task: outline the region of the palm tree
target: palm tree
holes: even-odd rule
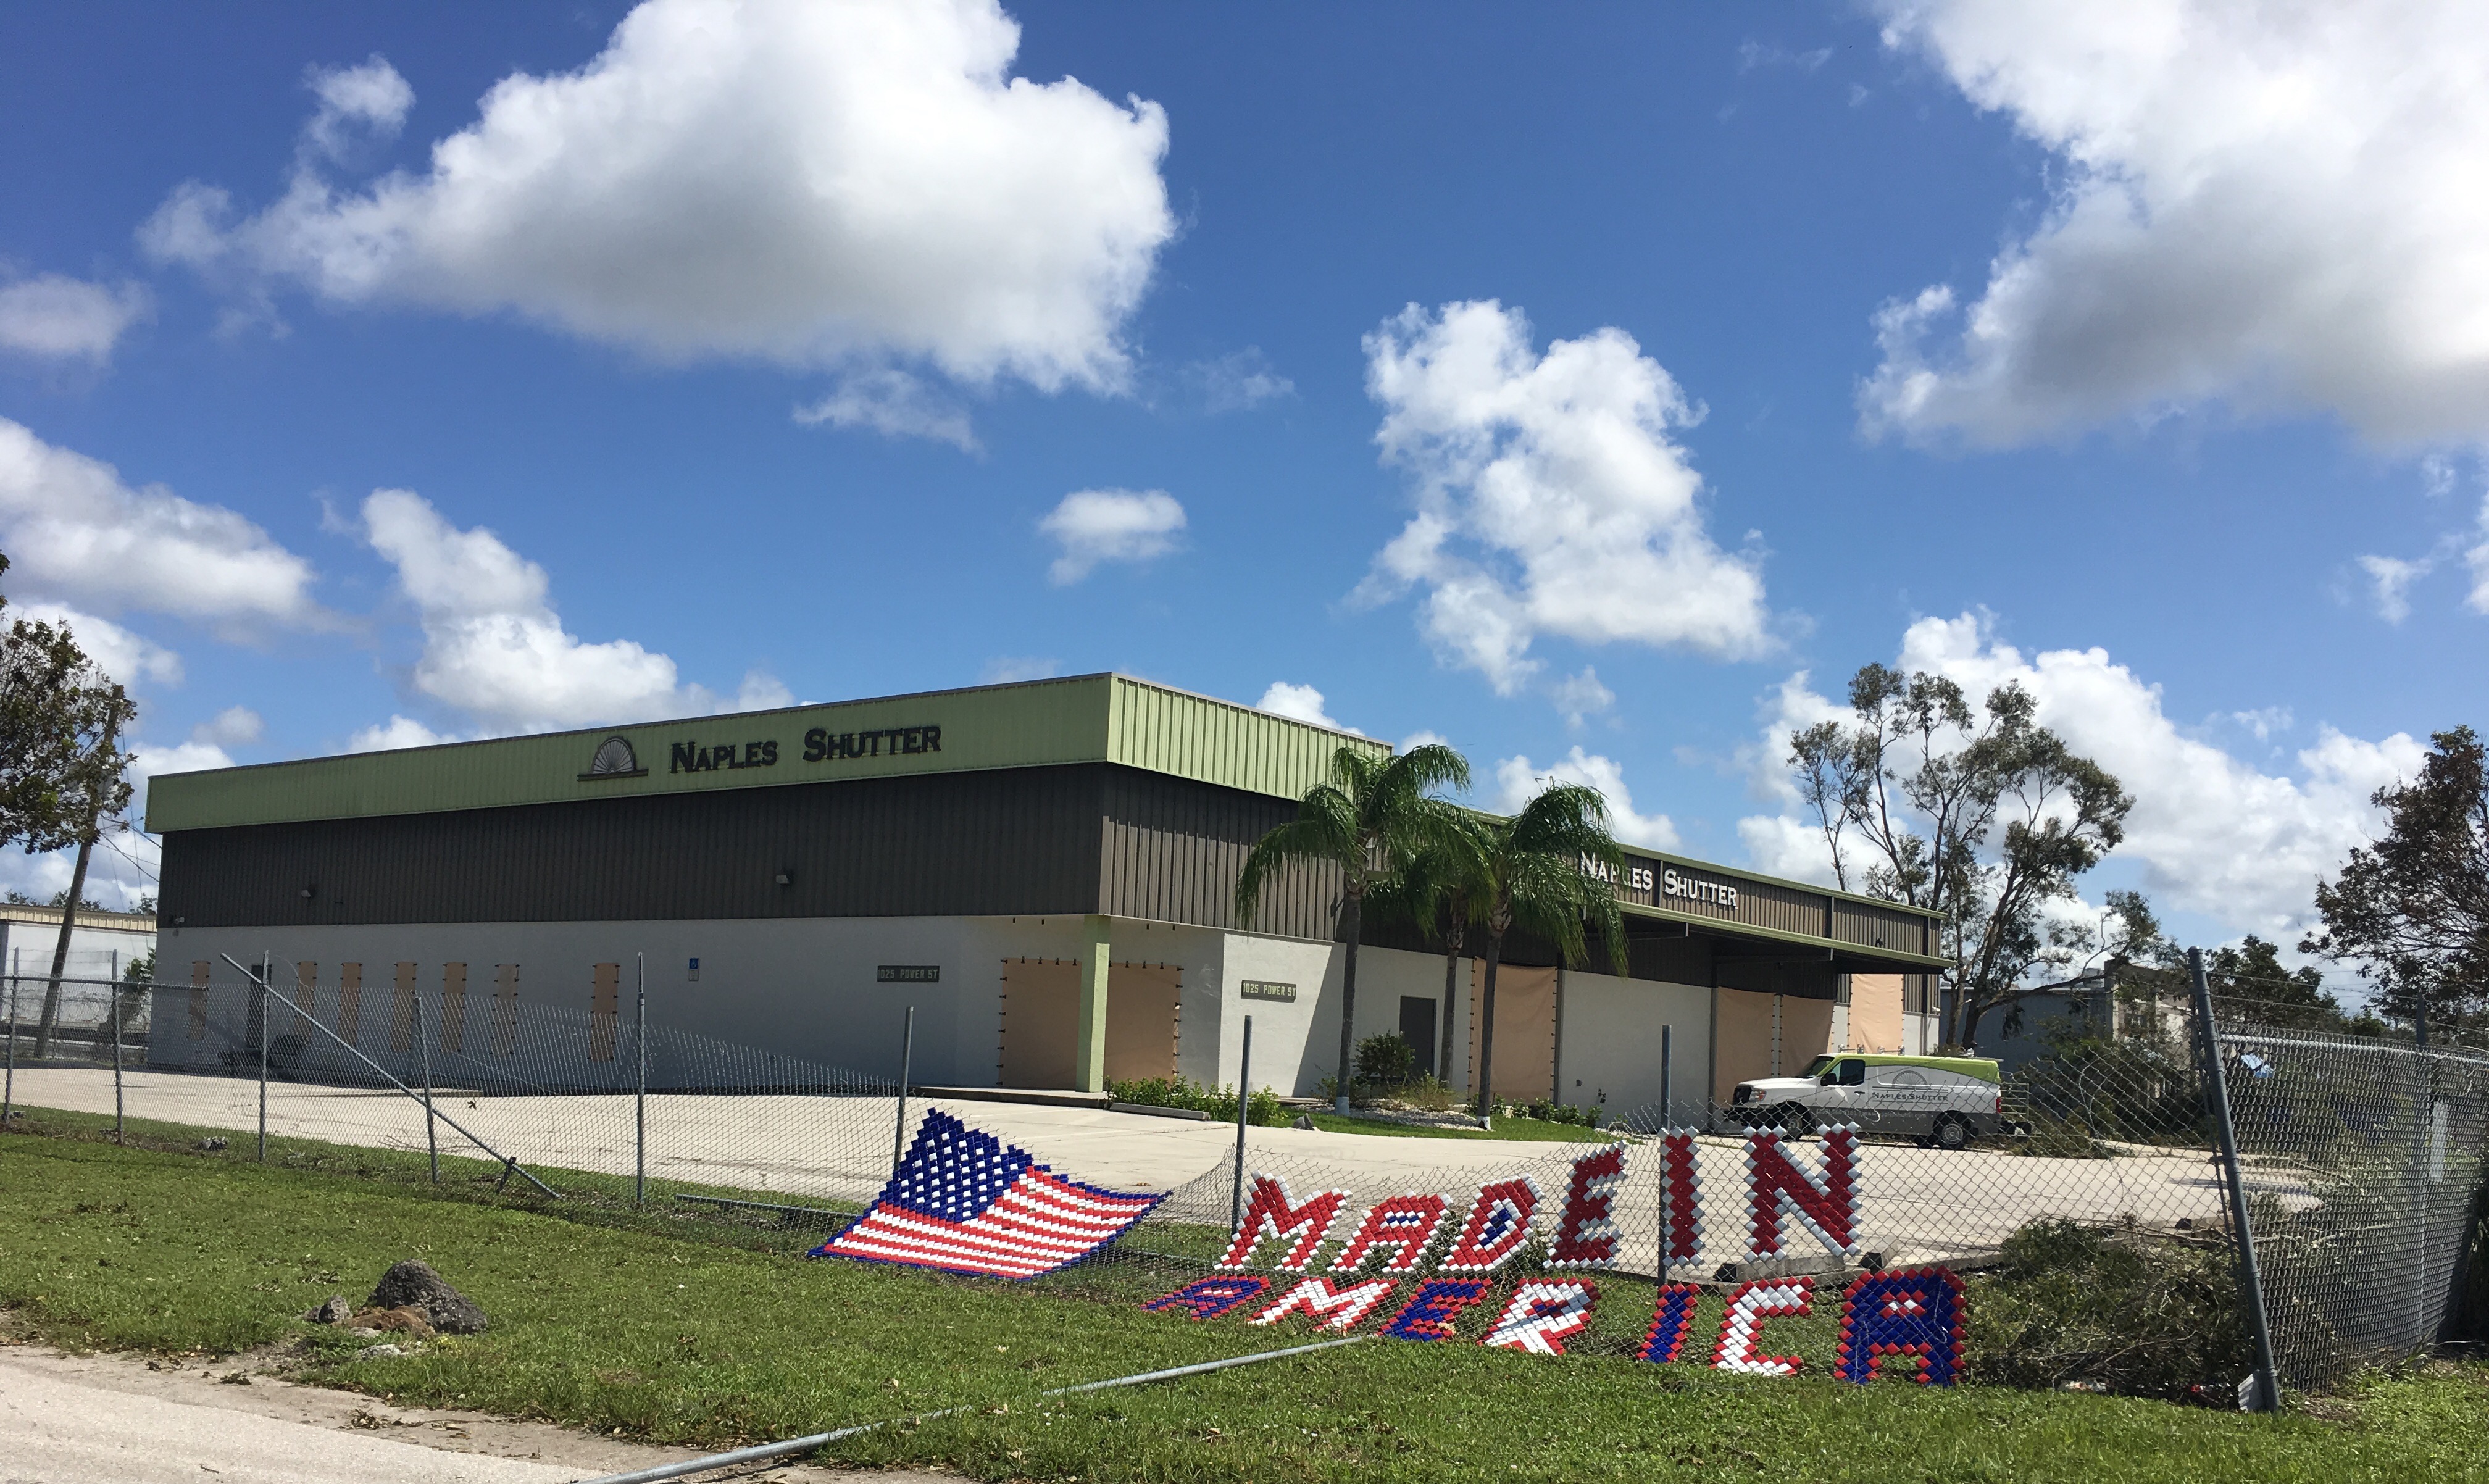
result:
[[[1339,928],[1346,944],[1335,1110],[1348,1112],[1358,960],[1363,898],[1378,879],[1391,874],[1448,828],[1458,807],[1429,795],[1432,788],[1469,786],[1469,766],[1460,753],[1441,744],[1426,744],[1386,758],[1367,749],[1343,744],[1333,755],[1330,779],[1306,791],[1296,819],[1270,832],[1249,851],[1237,886],[1234,903],[1240,923],[1250,924],[1264,885],[1284,866],[1294,863],[1327,863],[1338,867],[1343,876]]]
[[[1612,883],[1622,873],[1622,854],[1608,830],[1605,801],[1596,790],[1581,785],[1550,784],[1509,818],[1484,820],[1483,863],[1485,949],[1476,1091],[1478,1116],[1483,1127],[1491,1121],[1495,1009],[1498,972],[1505,934],[1515,928],[1555,944],[1563,962],[1586,957],[1586,923],[1597,923],[1617,974],[1626,973],[1627,957],[1622,917]],[[1606,879],[1595,878],[1586,868],[1594,861],[1606,869]]]
[[[1486,834],[1482,817],[1463,810],[1448,822],[1446,829],[1391,877],[1369,888],[1369,902],[1374,911],[1405,920],[1443,944],[1445,955],[1445,977],[1436,1080],[1448,1084],[1451,1074],[1458,963],[1482,921],[1480,913],[1490,890],[1485,877]]]

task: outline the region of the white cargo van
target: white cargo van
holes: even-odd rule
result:
[[[1802,1076],[1756,1079],[1736,1085],[1730,1116],[1747,1127],[1779,1127],[1796,1135],[1834,1124],[1855,1124],[1863,1132],[1903,1135],[1945,1149],[1961,1149],[1972,1138],[2008,1131],[1999,1067],[1992,1059],[1852,1053],[1817,1057]]]

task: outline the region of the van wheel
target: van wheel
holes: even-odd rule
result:
[[[1950,1151],[1964,1150],[1970,1142],[1971,1130],[1966,1121],[1956,1115],[1949,1114],[1940,1118],[1933,1127],[1931,1140],[1933,1147]]]
[[[1771,1117],[1770,1125],[1779,1128],[1787,1139],[1796,1141],[1805,1138],[1815,1127],[1815,1120],[1811,1110],[1800,1104],[1788,1103],[1775,1108]]]

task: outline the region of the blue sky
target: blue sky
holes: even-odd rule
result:
[[[18,7],[0,26],[0,537],[12,603],[64,614],[142,697],[145,766],[162,770],[791,699],[827,699],[1114,668],[1241,701],[1308,709],[1392,740],[1431,730],[1469,752],[1489,805],[1548,769],[1602,785],[1645,842],[1794,874],[1819,870],[1773,769],[1781,738],[1871,659],[2033,685],[2048,719],[2137,793],[2134,840],[2093,884],[2144,884],[2194,939],[2297,934],[2313,880],[2374,825],[2363,800],[2483,694],[2489,567],[2478,442],[2489,430],[2489,124],[2473,95],[2483,47],[2455,6],[2411,5],[2342,31],[2238,6],[2157,0],[2109,19],[1988,4],[1495,7],[748,6],[659,0],[630,7]],[[146,845],[128,841],[100,894],[145,891]],[[0,876],[48,892],[66,867],[12,855]]]

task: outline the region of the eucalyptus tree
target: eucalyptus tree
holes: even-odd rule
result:
[[[1595,924],[1607,943],[1610,958],[1618,975],[1627,972],[1627,952],[1621,911],[1612,883],[1622,876],[1622,853],[1608,829],[1606,804],[1599,792],[1582,785],[1551,783],[1511,816],[1479,820],[1479,905],[1484,943],[1476,1084],[1477,1111],[1482,1124],[1491,1122],[1495,1012],[1499,971],[1505,936],[1515,928],[1552,943],[1565,963],[1587,957],[1587,928]]]
[[[1435,1075],[1440,1082],[1450,1082],[1459,961],[1483,924],[1483,907],[1490,894],[1485,874],[1486,836],[1482,817],[1463,811],[1450,817],[1443,834],[1432,840],[1397,872],[1369,889],[1369,906],[1379,913],[1407,921],[1444,947],[1445,974]]]
[[[2379,1008],[2401,1021],[2458,1022],[2475,1030],[2489,1022],[2489,745],[2469,726],[2435,733],[2417,777],[2378,789],[2371,800],[2386,815],[2387,831],[2369,844],[2354,847],[2333,882],[2317,884],[2315,898],[2323,928],[2301,943],[2301,951],[2353,963],[2379,990]]]
[[[1906,674],[1871,663],[1850,681],[1851,723],[1827,721],[1792,733],[1789,762],[1802,800],[1815,813],[1838,886],[1943,913],[1951,1019],[1945,1039],[1956,1045],[1974,1042],[1983,1015],[2025,992],[2027,979],[2055,960],[2047,921],[2050,905],[2075,897],[2074,883],[2121,842],[2133,801],[2115,778],[2036,722],[2037,700],[2017,683],[1993,688],[1976,710],[1958,682],[1923,671]]]
[[[135,705],[76,643],[69,626],[19,617],[0,633],[0,842],[15,842],[34,855],[76,845],[72,878],[63,898],[63,918],[37,1033],[37,1055],[44,1055],[54,1026],[72,927],[84,889],[92,849],[106,826],[127,807],[132,790],[125,776],[129,757],[117,739],[135,715]]]
[[[1341,872],[1339,929],[1345,945],[1335,1110],[1348,1112],[1354,1041],[1358,962],[1364,899],[1375,883],[1392,875],[1455,826],[1460,810],[1434,790],[1468,788],[1471,775],[1466,757],[1445,745],[1426,744],[1388,757],[1354,745],[1341,745],[1332,756],[1330,778],[1309,789],[1300,802],[1297,818],[1267,833],[1249,851],[1234,893],[1238,920],[1248,925],[1256,915],[1262,892],[1273,876],[1290,865],[1330,865]]]

